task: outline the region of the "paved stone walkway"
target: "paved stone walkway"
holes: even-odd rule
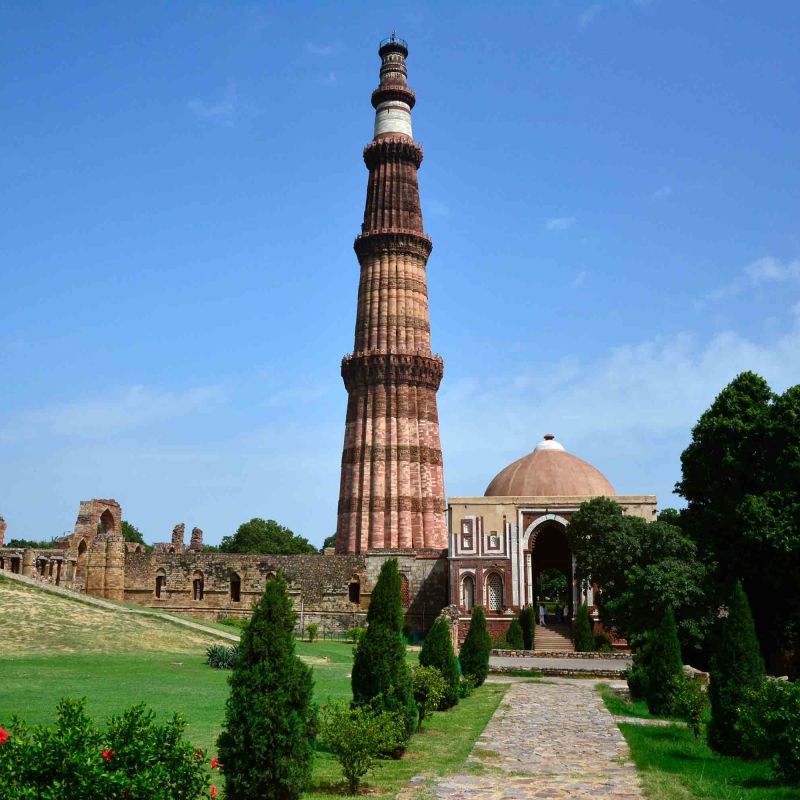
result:
[[[613,719],[596,692],[577,681],[571,684],[513,683],[473,749],[461,774],[437,778],[421,792],[421,796],[430,796],[439,800],[541,800],[589,800],[628,800],[642,797],[634,765],[629,759],[627,746]],[[409,789],[403,796],[413,797],[413,787]]]

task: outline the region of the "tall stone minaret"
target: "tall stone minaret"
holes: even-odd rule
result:
[[[354,245],[361,268],[353,353],[343,358],[341,372],[349,395],[343,449],[336,546],[338,553],[363,553],[369,550],[447,548],[442,458],[436,395],[443,373],[443,360],[431,352],[426,267],[433,243],[423,230],[417,175],[423,152],[412,136],[411,110],[415,103],[415,94],[407,85],[407,44],[394,35],[380,44],[380,85],[371,95],[376,114],[373,140],[363,151],[369,173],[364,221]]]

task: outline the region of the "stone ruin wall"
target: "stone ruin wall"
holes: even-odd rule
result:
[[[405,624],[409,633],[429,628],[446,601],[447,562],[438,551],[429,554],[391,553],[376,555],[254,555],[199,552],[188,549],[181,552],[125,553],[125,601],[215,621],[225,616],[247,617],[264,590],[268,579],[280,570],[284,572],[295,611],[303,616],[303,624],[318,623],[327,631],[344,631],[351,627],[364,626],[371,593],[383,562],[390,556],[397,557],[400,570],[408,582],[408,602],[405,612]],[[240,600],[232,599],[231,576],[234,572],[240,578]],[[164,580],[160,598],[156,596],[156,580],[161,574]],[[351,601],[351,584],[357,584],[358,603]],[[202,597],[197,597],[195,580],[202,580]]]
[[[169,542],[155,544],[151,553],[139,544],[123,541],[121,529],[122,511],[116,500],[82,501],[73,532],[59,539],[54,549],[0,548],[0,568],[88,594],[213,620],[225,616],[246,617],[263,592],[268,578],[283,569],[296,613],[302,613],[304,625],[315,622],[328,631],[341,631],[364,624],[371,594],[383,563],[390,557],[397,558],[403,582],[405,629],[409,635],[428,629],[447,602],[448,561],[444,550],[384,550],[360,555],[327,553],[323,555],[256,555],[203,552],[203,531],[196,527],[192,530],[188,548],[184,545],[185,524],[176,524]],[[231,573],[236,573],[240,580],[240,600],[231,599]],[[160,597],[156,597],[156,577],[162,574],[164,582]],[[202,597],[196,598],[195,580],[202,579]],[[350,586],[356,583],[357,593]]]

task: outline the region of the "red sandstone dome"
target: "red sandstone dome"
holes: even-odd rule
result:
[[[485,496],[548,497],[587,497],[616,495],[614,488],[601,472],[585,461],[565,451],[564,447],[556,441],[552,434],[546,434],[543,441],[539,443],[531,453],[505,467],[490,483],[485,492]]]

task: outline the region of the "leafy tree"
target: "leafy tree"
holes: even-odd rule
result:
[[[759,639],[773,669],[780,669],[784,651],[795,649],[796,659],[800,653],[800,386],[794,386],[778,397],[763,378],[751,372],[743,372],[721,391],[692,430],[692,440],[681,456],[682,476],[675,490],[689,502],[681,523],[697,544],[702,557],[714,566],[715,600],[727,597],[736,580],[741,580],[749,598]]]
[[[485,680],[488,673],[491,650],[491,642],[484,612],[482,606],[475,606],[472,611],[470,626],[461,649],[459,657],[462,673],[473,678],[476,686],[481,686]]]
[[[396,559],[392,558],[384,562],[370,599],[367,615],[367,630],[360,638],[354,650],[354,660],[351,676],[354,705],[359,706],[370,706],[377,710],[398,713],[403,717],[407,739],[416,728],[418,713],[413,696],[411,673],[406,661],[406,649],[402,634],[403,616],[401,594],[401,582]]]
[[[302,537],[294,534],[291,530],[272,520],[264,520],[260,518],[254,518],[240,525],[234,535],[224,537],[220,545],[220,552],[227,553],[256,554],[309,554],[318,552],[317,548]]]
[[[131,523],[124,519],[121,524],[121,530],[124,541],[138,543],[144,545],[146,544],[140,531]]]
[[[279,572],[266,588],[241,636],[240,652],[229,681],[231,687],[222,732],[218,738],[219,756],[226,782],[225,797],[229,800],[291,800],[298,798],[310,781],[314,739],[317,729],[317,708],[312,699],[313,685],[311,670],[295,654],[294,626],[295,616],[283,573]]]
[[[325,549],[331,547],[335,547],[336,539],[336,535],[335,533],[327,537],[326,537],[320,549],[320,553],[323,553]]]
[[[56,548],[57,544],[55,539],[47,541],[39,541],[16,538],[12,538],[4,544],[4,548],[31,549],[51,549]]]
[[[583,603],[578,609],[576,613],[573,625],[573,637],[575,650],[579,652],[592,652],[595,648],[595,644],[592,624],[587,604]]]
[[[530,605],[526,605],[521,610],[519,616],[520,626],[522,631],[523,643],[523,649],[528,650],[533,650],[535,642],[536,617],[534,607]]]
[[[709,619],[706,597],[706,569],[698,558],[696,545],[682,529],[662,521],[648,522],[638,517],[625,517],[618,503],[608,498],[594,498],[580,506],[567,527],[567,536],[576,560],[576,575],[579,579],[596,581],[601,588],[595,599],[601,622],[608,628],[616,628],[620,634],[633,639],[656,627],[668,608],[678,609],[680,633],[685,643],[695,645],[704,638]]]
[[[539,576],[539,597],[550,600],[560,600],[565,595],[567,587],[567,576],[561,571],[554,568],[544,569]]]
[[[747,597],[739,581],[734,588],[727,610],[727,616],[720,620],[719,639],[713,652],[710,669],[709,697],[711,704],[711,719],[708,729],[708,744],[719,753],[730,755],[750,755],[738,723],[740,712],[751,691],[757,690],[764,677],[764,666]]]
[[[646,669],[647,673],[645,696],[650,713],[657,715],[670,715],[675,709],[676,695],[683,675],[681,653],[673,611],[668,609],[657,629],[655,629],[647,644],[648,656]]]
[[[524,649],[523,631],[519,619],[515,617],[512,621],[506,634],[506,639],[510,649],[516,650],[520,650]]]
[[[446,684],[439,708],[443,710],[457,704],[459,697],[459,684],[460,678],[457,659],[453,650],[451,634],[448,623],[443,617],[439,617],[434,623],[425,638],[423,642],[419,657],[419,664],[424,667],[433,667],[439,670]]]

